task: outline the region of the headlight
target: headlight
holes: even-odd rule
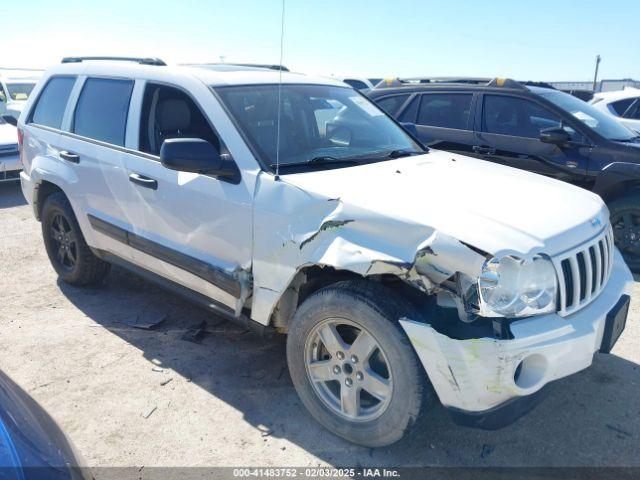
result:
[[[555,269],[551,261],[541,256],[537,256],[529,260],[524,260],[511,256],[506,256],[498,259],[494,258],[486,262],[478,282],[479,303],[480,315],[488,317],[516,317],[553,312],[556,308],[557,282]]]

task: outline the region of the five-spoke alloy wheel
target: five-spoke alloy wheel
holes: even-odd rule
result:
[[[399,322],[402,317],[416,318],[417,314],[410,306],[381,284],[364,280],[352,280],[337,283],[321,289],[307,297],[298,308],[290,325],[287,342],[287,358],[292,381],[302,401],[309,411],[321,424],[334,433],[357,444],[373,447],[388,445],[399,440],[418,422],[433,398],[433,392],[428,382],[428,378]]]
[[[61,279],[70,284],[80,286],[99,282],[109,273],[110,264],[102,260],[95,255],[86,242],[68,199],[62,192],[55,192],[47,197],[42,208],[41,220],[43,238],[47,252],[52,265]]]
[[[327,319],[316,326],[308,337],[305,362],[310,381],[321,400],[338,415],[344,416],[347,420],[356,421],[370,420],[382,414],[388,406],[392,396],[393,382],[387,360],[377,340],[363,328],[345,319]]]

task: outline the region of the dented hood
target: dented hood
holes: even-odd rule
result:
[[[358,166],[282,176],[283,180],[308,192],[330,199],[338,198],[345,204],[367,211],[372,215],[386,216],[400,222],[430,227],[493,255],[508,253],[531,254],[540,252],[553,255],[582,243],[600,232],[608,220],[608,212],[602,200],[596,195],[583,189],[539,175],[472,158],[431,149],[429,154]],[[381,235],[393,235],[393,232],[380,232]]]

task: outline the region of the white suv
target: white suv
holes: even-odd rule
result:
[[[608,211],[599,197],[585,190],[530,173],[463,156],[423,148],[404,129],[363,96],[340,82],[281,72],[261,71],[217,71],[204,68],[170,67],[155,59],[121,62],[75,58],[47,71],[19,120],[23,165],[22,188],[42,225],[45,247],[61,279],[77,286],[97,282],[107,274],[110,264],[121,265],[248,327],[287,333],[287,358],[293,384],[310,413],[330,431],[359,444],[379,447],[396,441],[421,420],[435,395],[460,423],[493,429],[512,421],[530,409],[552,381],[589,367],[596,351],[609,352],[625,325],[632,277],[613,244]]]
[[[623,124],[636,132],[640,133],[640,89],[631,87],[618,91],[596,93],[589,103],[596,108],[605,112],[615,117]]]

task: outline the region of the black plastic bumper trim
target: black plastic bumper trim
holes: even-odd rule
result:
[[[445,407],[449,412],[456,423],[463,426],[488,430],[495,430],[503,428],[511,424],[535,408],[548,394],[553,386],[551,382],[536,392],[530,395],[514,398],[492,408],[484,411],[476,412],[467,411],[453,407]]]

